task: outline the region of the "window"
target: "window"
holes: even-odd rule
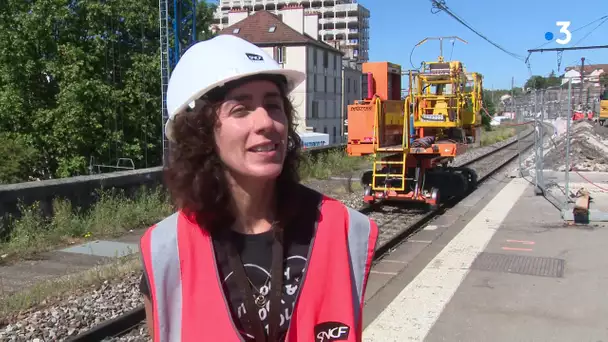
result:
[[[351,83],[350,81],[352,80],[348,79],[347,80],[347,93],[350,93],[351,89]]]
[[[316,66],[317,66],[317,52],[315,48],[311,48],[312,52],[313,65]]]
[[[328,89],[327,84],[328,84],[327,80],[327,76],[324,76],[324,91],[326,94]]]
[[[324,133],[327,134],[328,132],[327,126],[325,126],[324,129]]]
[[[340,93],[338,92],[337,83],[337,79],[339,78],[334,78],[334,93]]]
[[[273,58],[278,62],[276,63],[282,64],[286,63],[286,47],[282,46],[277,46],[273,48]]]
[[[236,28],[233,30],[233,34],[238,34],[240,30],[240,28]]]
[[[367,95],[368,89],[368,79],[367,74],[368,76],[367,72],[365,75],[364,73],[360,79],[360,81],[362,86],[361,88],[362,90],[365,89],[365,94],[364,92],[363,97],[372,96],[368,94]]]
[[[314,92],[317,92],[318,90],[318,81],[319,77],[318,75],[314,75]]]
[[[268,30],[268,32],[272,33],[276,31],[276,26],[271,26]]]
[[[337,135],[336,128],[334,125],[333,130],[333,140],[335,144],[337,141]]]
[[[329,59],[328,52],[326,49],[323,53],[323,64],[324,68],[328,68]]]
[[[311,118],[316,119],[318,118],[318,101],[314,100],[312,102],[311,114]]]

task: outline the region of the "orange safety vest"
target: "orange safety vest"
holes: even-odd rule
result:
[[[148,229],[141,240],[140,245],[144,266],[147,273],[153,307],[153,341],[165,342],[182,341],[244,341],[234,324],[222,288],[216,265],[211,236],[188,218],[183,212],[179,211]],[[294,307],[286,337],[287,342],[330,341],[361,341],[364,295],[378,235],[378,227],[367,216],[345,206],[339,201],[323,196],[316,231],[312,240],[302,285]]]

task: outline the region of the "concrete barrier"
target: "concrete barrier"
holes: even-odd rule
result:
[[[122,189],[127,195],[132,194],[143,186],[150,188],[162,186],[162,166],[150,168],[74,177],[12,184],[0,185],[0,218],[8,215],[19,216],[20,212],[18,206],[20,202],[27,206],[38,202],[43,212],[48,215],[52,213],[52,204],[54,199],[61,198],[69,200],[73,206],[85,209],[89,207],[98,200],[98,190]],[[314,156],[320,153],[332,150],[344,150],[346,144],[338,144],[305,149],[303,153]]]

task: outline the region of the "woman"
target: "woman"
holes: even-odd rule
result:
[[[300,141],[294,127],[294,108],[286,96],[305,79],[302,73],[282,68],[261,49],[235,36],[222,35],[193,46],[183,55],[174,70],[167,91],[167,105],[170,117],[166,127],[167,136],[173,142],[166,174],[166,184],[178,208],[178,212],[149,229],[142,238],[140,245],[145,269],[141,284],[149,330],[155,341],[302,341],[361,340],[363,295],[377,236],[377,227],[367,217],[299,184],[297,170]]]

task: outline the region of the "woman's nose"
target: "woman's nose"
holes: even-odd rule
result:
[[[254,122],[254,127],[256,131],[266,131],[272,128],[274,121],[269,112],[262,106],[258,106],[252,115]]]

